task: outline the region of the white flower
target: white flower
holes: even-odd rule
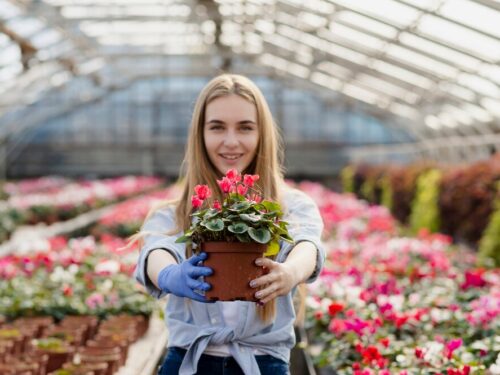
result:
[[[114,260],[107,260],[96,265],[95,269],[96,273],[104,273],[115,274],[119,272],[120,268],[120,263]]]
[[[462,363],[466,364],[470,363],[474,361],[474,357],[472,353],[468,352],[463,352],[460,358]]]
[[[68,271],[63,269],[61,266],[57,266],[50,275],[50,280],[54,282],[68,283],[72,283],[74,280],[74,275],[69,272]]]

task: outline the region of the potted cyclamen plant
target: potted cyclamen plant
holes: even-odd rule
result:
[[[211,197],[212,193],[207,185],[197,185],[191,200],[194,211],[191,215],[193,219],[191,227],[175,242],[199,245],[196,250],[206,252],[208,256],[203,265],[213,269],[213,274],[205,278],[213,286],[205,295],[208,300],[230,301],[237,300],[256,301],[254,296],[255,290],[248,285],[250,281],[264,274],[264,269],[255,265],[255,260],[261,256],[272,257],[279,252],[279,243],[280,239],[293,243],[287,229],[288,222],[281,220],[283,213],[279,203],[268,200],[262,200],[261,194],[255,189],[255,182],[259,179],[258,175],[241,175],[234,169],[230,169],[222,179],[217,181],[223,195],[223,201],[214,200],[210,207],[204,207],[204,201]]]

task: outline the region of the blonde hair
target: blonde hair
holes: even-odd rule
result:
[[[255,105],[257,114],[257,123],[259,131],[259,138],[255,156],[251,163],[243,173],[258,174],[260,177],[255,187],[262,193],[264,198],[279,201],[282,205],[280,191],[285,185],[283,174],[283,147],[279,129],[275,123],[268,105],[263,95],[257,86],[249,79],[241,75],[231,74],[223,74],[214,78],[202,89],[195,103],[184,158],[182,163],[179,181],[182,185],[182,193],[179,200],[166,202],[161,207],[173,204],[176,206],[175,212],[177,227],[171,234],[186,230],[190,227],[192,210],[191,199],[195,186],[199,184],[207,184],[213,193],[211,198],[207,200],[210,205],[215,199],[222,201],[222,194],[216,180],[221,178],[220,173],[211,162],[208,156],[203,137],[204,131],[206,106],[212,101],[218,98],[231,95],[237,95]],[[262,307],[256,307],[260,318],[264,321],[273,321],[276,311],[276,299]],[[192,248],[186,246],[186,257],[192,256]],[[151,211],[148,217],[155,212]]]

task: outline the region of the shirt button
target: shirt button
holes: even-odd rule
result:
[[[216,324],[218,321],[216,318],[212,318],[211,320],[212,324]]]

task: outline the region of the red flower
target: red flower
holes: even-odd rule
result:
[[[198,196],[194,195],[191,198],[192,207],[194,208],[198,208],[202,206],[203,202]]]
[[[72,287],[68,285],[64,285],[63,288],[63,294],[66,296],[71,296],[73,295],[73,291]]]
[[[323,312],[319,310],[317,311],[315,311],[314,314],[315,319],[320,320],[323,316]]]
[[[213,208],[217,210],[220,210],[221,208],[221,203],[217,200],[215,200],[213,204]]]
[[[340,312],[344,309],[344,305],[340,303],[334,302],[328,306],[328,311],[331,316],[335,316],[338,312]]]
[[[249,188],[245,186],[240,184],[240,185],[237,186],[237,190],[238,194],[243,195],[245,195],[247,193],[248,189]]]
[[[208,186],[206,185],[196,185],[194,189],[196,194],[197,195],[199,199],[204,200],[210,197],[211,196],[211,192]]]
[[[389,346],[390,340],[389,338],[382,338],[378,341],[386,348]]]
[[[423,349],[417,347],[416,349],[415,347],[415,355],[417,359],[421,359],[425,356],[424,355]]]
[[[224,176],[222,180],[217,180],[218,183],[223,193],[229,193],[231,189],[232,183],[232,182],[229,178],[225,177]]]
[[[259,179],[259,175],[253,175],[245,174],[243,178],[243,181],[246,186],[251,187],[253,186],[255,182]]]
[[[460,286],[462,290],[465,290],[474,287],[483,287],[487,285],[487,281],[483,279],[482,275],[485,271],[482,269],[478,269],[476,270],[469,270],[465,271],[465,280]]]
[[[240,181],[241,180],[241,176],[236,169],[231,169],[227,171],[226,176],[230,181],[231,183],[235,183]]]
[[[363,358],[363,362],[367,364],[371,364],[373,360],[374,361],[377,361],[382,358],[383,359],[377,347],[373,346],[369,346],[365,348],[361,354]]]

